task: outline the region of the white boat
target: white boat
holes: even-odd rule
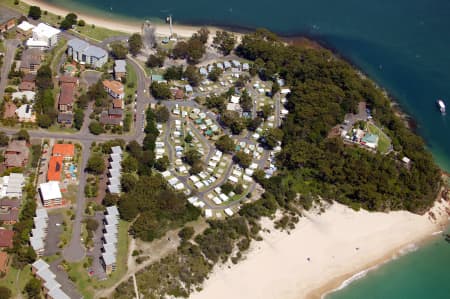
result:
[[[443,100],[439,99],[437,102],[437,104],[439,108],[441,113],[444,114],[446,113],[446,108],[445,104]]]

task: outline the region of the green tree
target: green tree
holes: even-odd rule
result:
[[[131,156],[127,156],[122,162],[122,170],[129,173],[137,171],[138,167],[138,163],[137,159]]]
[[[275,147],[278,145],[278,142],[281,142],[283,138],[284,134],[282,130],[278,128],[270,128],[264,135],[265,143],[268,147],[273,149]]]
[[[78,26],[83,27],[87,24],[86,23],[84,20],[79,20],[78,22]]]
[[[189,65],[188,65],[183,75],[187,80],[189,83],[191,85],[195,87],[199,85],[202,79],[200,74],[198,70],[195,66]]]
[[[234,140],[227,135],[223,135],[217,140],[215,144],[218,149],[225,153],[230,153],[234,151],[235,149],[235,145]]]
[[[15,135],[15,138],[19,140],[26,140],[28,144],[30,141],[30,136],[27,130],[23,129],[19,130]]]
[[[105,165],[105,161],[102,154],[98,153],[93,153],[88,160],[86,170],[91,173],[96,174],[101,174],[105,171],[106,167]]]
[[[41,12],[42,14],[40,7],[36,6],[30,6],[29,9],[28,16],[35,20],[39,19],[41,16]]]
[[[265,104],[261,109],[260,114],[262,118],[266,120],[273,112],[273,109],[271,105],[269,104]]]
[[[239,151],[234,155],[233,160],[237,163],[242,167],[244,168],[248,168],[252,162],[252,156],[241,151]]]
[[[150,87],[151,94],[157,99],[164,100],[170,99],[171,97],[171,92],[168,84],[166,83],[159,83],[155,81],[154,83],[153,81]]]
[[[41,281],[36,278],[32,277],[25,286],[25,289],[24,289],[29,299],[40,299],[41,297],[41,291],[42,285]]]
[[[138,180],[134,174],[128,173],[123,173],[121,176],[121,183],[122,191],[125,192],[129,192],[134,189],[136,185],[138,182]]]
[[[189,133],[187,133],[184,139],[185,142],[189,144],[192,143],[193,139],[192,135]]]
[[[65,20],[67,20],[71,26],[74,25],[78,24],[77,23],[78,16],[74,13],[70,13],[66,15]]]
[[[178,233],[178,235],[182,241],[187,241],[193,237],[195,233],[195,231],[193,227],[189,226],[184,226]]]
[[[65,19],[63,19],[60,24],[60,29],[65,30],[71,29],[73,25],[71,24],[69,20]]]
[[[5,132],[0,131],[0,146],[2,147],[8,145],[9,141],[9,137],[7,136]]]
[[[74,127],[78,130],[80,130],[82,127],[84,119],[84,113],[83,109],[77,108],[74,112]]]
[[[132,35],[131,36],[128,40],[128,45],[130,53],[134,56],[135,56],[139,53],[143,46],[142,36],[139,34],[136,33]]]
[[[217,82],[220,78],[223,72],[220,68],[215,67],[209,72],[208,77],[208,79],[214,82]]]
[[[95,232],[98,228],[99,226],[99,222],[94,218],[87,218],[86,221],[86,229],[89,231]]]
[[[166,106],[160,106],[156,109],[155,113],[155,117],[157,122],[160,123],[164,123],[168,121],[170,116],[170,113]]]
[[[89,125],[89,130],[92,134],[97,135],[104,133],[104,129],[102,125],[98,122],[96,121],[92,121]]]
[[[38,70],[36,76],[36,86],[41,89],[53,89],[53,77],[51,69],[48,64],[43,64]]]
[[[115,42],[111,44],[111,52],[112,56],[116,59],[125,59],[128,52],[128,49],[123,43],[119,42]]]
[[[202,156],[201,155],[198,151],[191,149],[186,152],[183,158],[186,163],[192,166],[193,165],[197,162],[199,162],[200,161]]]
[[[12,297],[12,293],[10,289],[6,287],[2,286],[0,286],[0,299],[10,299]]]
[[[215,36],[213,40],[213,44],[224,54],[222,55],[227,55],[231,53],[231,52],[234,48],[236,43],[236,40],[235,35],[227,31],[217,31]]]
[[[153,68],[162,67],[164,64],[165,59],[165,55],[161,55],[157,53],[156,55],[154,54],[149,55],[148,60],[147,58],[146,64],[147,66]]]
[[[48,115],[46,114],[41,114],[37,116],[37,122],[39,126],[39,127],[44,128],[48,128],[52,125],[54,120]]]
[[[155,165],[154,165],[157,170],[162,172],[167,170],[170,164],[170,162],[169,158],[165,155],[164,156],[156,160]]]
[[[183,75],[183,66],[171,66],[167,68],[164,74],[164,79],[167,80],[181,80],[181,79]]]
[[[242,120],[239,115],[236,111],[227,111],[229,110],[222,112],[221,117],[221,122],[226,126],[230,128],[233,134],[240,134],[243,130],[245,128]]]
[[[227,183],[222,184],[221,189],[222,192],[226,194],[228,194],[232,192],[234,188],[234,185],[229,182],[225,182]]]

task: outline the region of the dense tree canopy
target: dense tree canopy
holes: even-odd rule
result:
[[[139,34],[136,33],[132,35],[131,36],[128,40],[128,44],[129,52],[134,56],[135,56],[139,53],[143,46],[142,36]]]
[[[282,170],[281,175],[264,182],[265,187],[281,202],[293,197],[289,193],[311,194],[374,210],[406,209],[416,212],[422,212],[431,205],[435,198],[440,180],[439,171],[431,156],[425,149],[423,140],[406,128],[402,120],[393,113],[388,98],[369,80],[361,77],[349,64],[337,58],[328,51],[287,46],[278,41],[276,36],[264,30],[245,36],[236,52],[243,57],[255,61],[256,71],[262,79],[272,79],[277,73],[292,87],[286,107],[290,112],[282,127],[283,134],[274,130],[265,135],[266,140],[272,146],[282,137],[283,149],[278,158],[278,164]],[[328,134],[332,127],[342,122],[346,113],[354,113],[357,109],[358,103],[365,101],[371,110],[375,121],[379,123],[392,140],[394,152],[387,156],[372,153],[364,149],[344,145],[340,139],[328,139]],[[409,169],[405,167],[399,161],[405,155],[413,161]]]

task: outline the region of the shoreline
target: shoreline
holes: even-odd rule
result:
[[[106,28],[115,28],[115,30],[128,34],[141,33],[141,26],[144,21],[134,20],[125,20],[125,17],[119,19],[111,20],[106,19],[106,17],[98,16],[76,10],[72,10],[52,4],[41,2],[37,0],[23,0],[21,1],[29,5],[39,6],[42,11],[47,11],[56,15],[64,16],[71,12],[76,13],[79,19],[83,19],[88,25],[95,24],[95,26]],[[215,26],[205,26],[187,25],[173,24],[173,31],[178,37],[189,38],[193,33],[197,32],[201,27],[207,27],[211,34],[215,34],[215,32],[222,29]],[[152,24],[155,28],[155,33],[160,36],[170,36],[170,30],[169,25],[162,23],[152,22]],[[242,35],[245,30],[239,31],[231,28],[229,31],[233,32],[237,36]],[[228,30],[226,25],[223,29]]]
[[[364,277],[367,272],[374,270],[386,263],[409,252],[413,248],[419,248],[436,238],[436,232],[442,230],[448,223],[448,215],[446,209],[450,208],[450,202],[438,200],[432,210],[437,217],[434,222],[427,213],[421,216],[407,212],[396,212],[386,213],[361,211],[357,212],[335,202],[321,215],[307,213],[289,234],[274,229],[271,221],[267,219],[262,220],[263,227],[269,229],[272,233],[263,233],[263,242],[252,242],[251,248],[242,261],[235,265],[228,263],[215,268],[200,292],[193,293],[190,298],[195,299],[205,299],[210,298],[225,299],[230,297],[268,299],[276,298],[293,299],[319,299],[349,284],[355,279]],[[268,269],[270,269],[270,275],[266,275]]]

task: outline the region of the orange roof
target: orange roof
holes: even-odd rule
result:
[[[6,272],[7,268],[8,261],[8,257],[7,253],[3,252],[0,252],[0,272]]]
[[[56,144],[53,146],[52,155],[57,156],[70,157],[74,157],[75,151],[75,149],[74,144]]]
[[[63,157],[61,156],[52,156],[50,159],[48,168],[47,179],[49,181],[60,181],[61,179],[61,174],[63,166]]]
[[[104,86],[116,94],[122,94],[124,91],[123,84],[117,81],[108,80],[104,80],[103,83]]]

